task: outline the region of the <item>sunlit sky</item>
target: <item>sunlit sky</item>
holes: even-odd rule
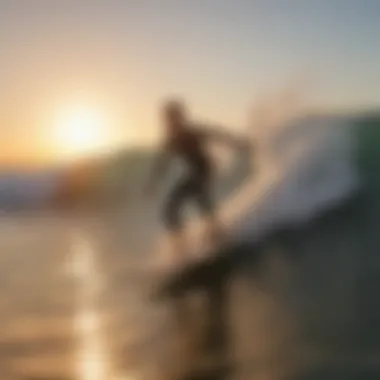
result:
[[[312,102],[320,108],[366,108],[380,105],[380,21],[380,0],[93,0],[0,0],[0,162],[21,162],[58,161],[72,150],[88,152],[93,148],[102,149],[123,145],[147,144],[155,141],[158,133],[157,107],[164,96],[178,93],[187,99],[195,114],[226,125],[238,125],[244,122],[248,106],[262,93],[285,84],[299,72],[306,72],[313,77]],[[95,119],[97,131],[85,141],[90,131],[75,132],[75,125],[89,123]]]

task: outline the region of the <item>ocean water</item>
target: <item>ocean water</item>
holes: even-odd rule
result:
[[[183,371],[191,365],[190,354],[178,349],[179,334],[170,305],[153,303],[147,295],[151,288],[152,274],[149,269],[154,256],[154,240],[149,237],[156,232],[158,211],[145,204],[143,208],[135,201],[130,209],[126,203],[108,213],[85,215],[31,214],[0,217],[0,321],[0,379],[86,380],[167,379],[176,363]],[[260,270],[248,260],[235,274],[227,286],[228,332],[231,336],[229,354],[236,367],[232,379],[358,379],[371,380],[380,378],[380,303],[378,299],[380,284],[379,234],[380,182],[377,171],[380,157],[380,122],[368,118],[355,124],[354,134],[357,145],[354,158],[360,175],[361,188],[355,197],[313,220],[266,242],[263,248],[265,259]],[[225,178],[227,185],[221,185],[220,199],[225,199],[246,182],[248,167],[240,172],[233,168]]]
[[[378,118],[374,117],[355,121],[354,135],[357,146],[355,153],[355,162],[360,176],[361,186],[360,192],[348,202],[331,211],[299,230],[287,235],[279,250],[286,256],[297,257],[299,269],[293,271],[291,288],[293,293],[294,307],[301,317],[298,324],[301,341],[306,353],[308,347],[315,357],[316,362],[314,370],[306,371],[304,379],[334,378],[373,379],[379,377],[380,327],[380,303],[377,296],[380,290],[380,259],[379,254],[380,240],[377,226],[380,221],[380,183],[378,173],[380,154],[380,123]]]

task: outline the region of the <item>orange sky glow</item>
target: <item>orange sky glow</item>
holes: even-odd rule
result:
[[[380,25],[376,16],[380,10],[380,4],[364,1],[359,8],[356,1],[334,2],[251,1],[239,0],[228,2],[217,0],[180,2],[176,0],[118,1],[69,0],[61,1],[38,0],[34,1],[0,0],[0,49],[2,53],[0,65],[0,166],[19,165],[30,166],[60,163],[98,153],[127,147],[155,144],[160,134],[157,108],[164,97],[175,95],[183,96],[188,102],[193,115],[232,128],[245,126],[250,107],[262,97],[286,86],[294,75],[304,71],[313,78],[310,102],[318,109],[353,109],[376,108],[380,106],[380,52],[376,48],[380,35]]]

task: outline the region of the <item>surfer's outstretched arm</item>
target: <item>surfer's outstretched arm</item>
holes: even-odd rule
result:
[[[226,131],[226,129],[221,128],[217,127],[213,127],[211,128],[207,128],[204,133],[209,138],[216,141],[230,146],[234,148],[241,149],[246,149],[250,147],[249,143],[246,139],[240,138]]]

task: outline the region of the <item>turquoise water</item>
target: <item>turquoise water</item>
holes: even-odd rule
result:
[[[329,213],[301,230],[287,235],[282,245],[282,252],[295,259],[299,269],[293,270],[292,287],[294,293],[295,307],[301,316],[301,334],[306,345],[320,347],[326,356],[340,355],[356,365],[359,374],[362,367],[368,368],[368,358],[376,356],[380,351],[380,222],[380,120],[375,118],[367,118],[356,122],[355,133],[358,145],[356,156],[363,187],[358,195],[342,207]]]

